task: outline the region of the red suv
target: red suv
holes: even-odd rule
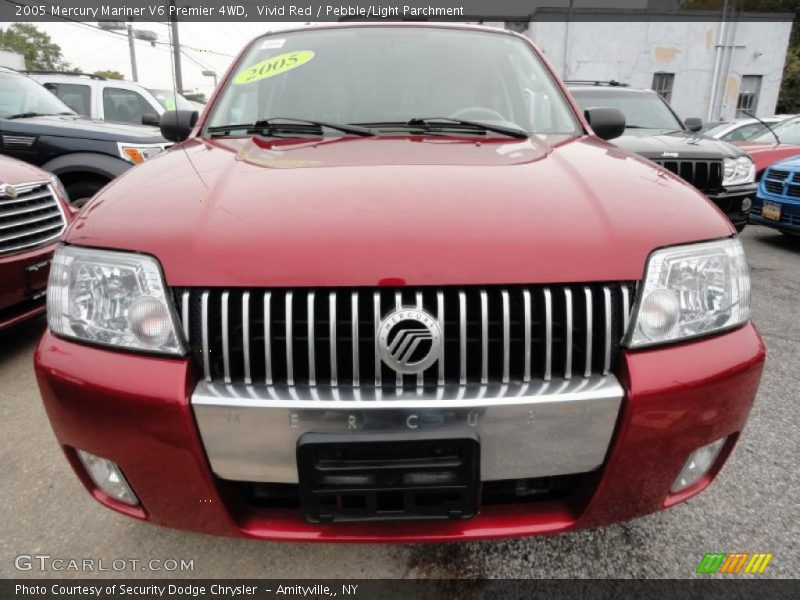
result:
[[[23,321],[45,313],[45,297],[50,260],[58,242],[73,214],[73,209],[69,207],[65,191],[58,178],[38,168],[18,160],[0,155],[0,331]]]
[[[624,116],[612,108],[577,109],[543,57],[528,40],[511,32],[470,26],[345,24],[292,30],[258,37],[242,52],[204,113],[165,112],[161,132],[180,145],[113,181],[79,216],[56,254],[48,292],[49,328],[35,354],[38,381],[56,436],[82,482],[98,502],[139,519],[197,531],[275,540],[338,541],[460,540],[557,532],[626,520],[674,505],[704,489],[720,470],[742,431],[757,390],[766,352],[750,317],[750,283],[742,246],[726,218],[696,190],[660,167],[603,141],[623,132]]]

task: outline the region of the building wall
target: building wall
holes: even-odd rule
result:
[[[526,33],[544,52],[561,76],[566,79],[617,80],[638,87],[650,88],[655,71],[675,73],[671,104],[681,117],[700,117],[708,120],[721,22],[661,22],[657,21],[607,22],[532,22]],[[774,114],[791,30],[791,22],[749,22],[727,23],[733,47],[729,70],[720,79],[721,86],[711,120],[729,120],[734,118],[742,75],[761,75],[763,79],[756,114],[763,117]]]

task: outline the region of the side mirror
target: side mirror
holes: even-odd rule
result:
[[[151,113],[146,113],[142,115],[141,121],[143,125],[154,126],[160,126],[160,118],[157,114]]]
[[[162,136],[169,141],[180,142],[188,138],[199,117],[198,111],[178,110],[172,110],[163,112],[160,121],[160,128]]]
[[[692,117],[685,119],[684,124],[689,131],[694,132],[698,132],[702,129],[703,125],[703,119],[695,117]]]
[[[618,137],[624,133],[626,124],[624,115],[619,109],[607,107],[595,107],[584,110],[584,115],[595,134],[602,139],[609,140]]]

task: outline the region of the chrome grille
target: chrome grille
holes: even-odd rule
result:
[[[701,191],[708,192],[719,190],[722,186],[722,161],[716,160],[666,160],[656,159],[655,162],[688,182]]]
[[[57,238],[63,233],[66,223],[62,209],[48,182],[37,182],[15,185],[13,186],[17,193],[14,198],[0,197],[0,255],[18,251],[37,246]]]
[[[268,385],[353,387],[366,386],[415,389],[451,385],[527,382],[533,380],[569,379],[609,373],[614,366],[633,301],[635,286],[631,282],[581,285],[412,288],[176,289],[175,299],[183,330],[199,373],[206,381]],[[438,319],[442,332],[442,351],[438,360],[422,374],[400,375],[384,364],[380,357],[376,332],[382,317],[397,307],[424,308]]]

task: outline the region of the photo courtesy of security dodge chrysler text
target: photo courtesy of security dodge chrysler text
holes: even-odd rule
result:
[[[713,481],[737,443],[756,395],[766,351],[750,316],[750,272],[734,227],[708,198],[667,170],[609,142],[625,131],[620,110],[601,106],[581,111],[536,46],[513,32],[470,25],[349,23],[299,27],[257,37],[237,57],[203,113],[167,110],[161,117],[161,134],[177,145],[122,175],[94,197],[72,222],[54,256],[47,294],[48,329],[34,354],[37,379],[53,430],[75,473],[97,502],[134,518],[181,529],[266,540],[378,542],[463,540],[544,534],[606,525],[668,508],[700,492]]]

